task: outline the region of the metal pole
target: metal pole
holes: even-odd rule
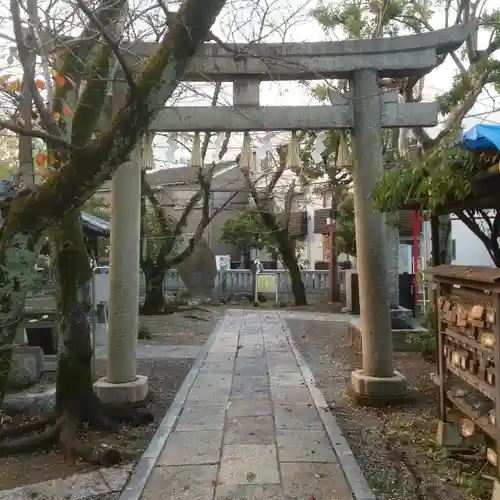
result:
[[[91,313],[92,335],[92,376],[94,381],[96,374],[95,367],[96,347],[96,329],[97,329],[96,325],[97,321],[96,314],[96,301],[95,272],[99,267],[95,267],[92,272],[91,287],[91,293],[92,309]]]

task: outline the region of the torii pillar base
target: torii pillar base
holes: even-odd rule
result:
[[[373,407],[401,406],[410,404],[414,402],[415,398],[407,383],[407,379],[400,373],[396,371],[391,377],[377,377],[365,375],[363,370],[356,370],[351,373],[351,383],[349,391],[350,396],[358,405]]]

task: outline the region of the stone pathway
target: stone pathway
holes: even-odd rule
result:
[[[219,328],[207,343],[207,347],[195,364],[183,387],[137,468],[135,477],[121,495],[121,500],[223,500],[375,500],[353,455],[315,383],[309,368],[292,342],[284,321],[278,312],[261,312],[229,310]]]

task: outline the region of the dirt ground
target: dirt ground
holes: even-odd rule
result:
[[[165,360],[140,360],[136,366],[139,374],[148,376],[150,390],[148,405],[155,418],[152,424],[137,428],[122,426],[118,433],[107,433],[92,431],[82,431],[82,437],[97,448],[116,447],[125,457],[125,463],[137,461],[148,444],[160,421],[166,413],[189,370],[194,359],[169,359]],[[44,452],[6,457],[0,457],[0,490],[44,481],[90,471],[93,467],[80,462],[72,463],[55,448],[49,452]],[[203,345],[216,324],[218,311],[213,312],[206,310],[186,313],[177,313],[165,316],[153,316],[141,317],[141,325],[146,326],[152,335],[151,340],[140,340],[139,343],[150,343],[165,345]],[[13,422],[21,424],[40,417],[35,411],[30,414],[14,417]],[[97,360],[96,365],[97,376],[105,376],[104,366]],[[44,374],[45,380],[52,380],[55,374]],[[105,497],[101,500],[109,500]]]
[[[314,375],[342,430],[379,500],[490,500],[492,484],[488,477],[494,475],[484,458],[463,460],[447,457],[436,447],[434,439],[437,426],[437,391],[429,376],[435,369],[433,365],[423,360],[418,353],[395,353],[395,368],[406,375],[418,395],[416,403],[409,407],[397,409],[369,409],[356,406],[345,395],[350,372],[361,365],[360,355],[352,348],[346,346],[347,330],[345,324],[329,322],[294,320],[286,320],[301,352],[309,363]]]

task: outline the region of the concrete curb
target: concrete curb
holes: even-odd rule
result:
[[[148,446],[142,456],[135,469],[135,474],[130,479],[123,489],[121,494],[118,500],[139,500],[145,488],[147,482],[170,434],[180,414],[186,399],[199,372],[203,362],[214,341],[220,326],[220,321],[215,329],[210,335],[203,347],[199,352],[191,368],[169,409],[160,423]]]
[[[286,325],[286,321],[281,320],[287,338],[313,400],[316,406],[324,427],[339,461],[339,463],[353,494],[354,500],[377,500],[367,481],[354,455],[332,413],[328,410],[328,406],[322,392],[317,388],[313,374],[307,363],[296,346],[290,330]]]

